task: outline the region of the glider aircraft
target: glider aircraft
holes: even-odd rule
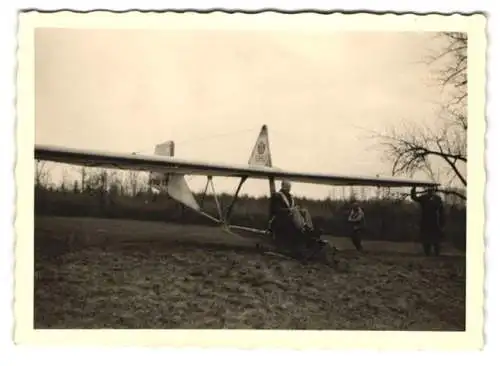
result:
[[[35,159],[75,165],[116,169],[146,171],[150,173],[150,183],[153,191],[166,193],[172,198],[222,227],[225,231],[238,235],[236,232],[263,235],[268,231],[239,226],[230,224],[231,214],[243,184],[249,179],[255,179],[268,180],[271,195],[275,192],[275,179],[284,179],[296,182],[337,186],[409,187],[416,187],[429,188],[438,186],[435,182],[390,178],[352,176],[320,173],[299,172],[280,169],[272,165],[271,154],[267,126],[263,125],[258,136],[247,165],[233,165],[212,163],[181,159],[174,156],[174,141],[168,141],[155,146],[154,155],[114,153],[102,151],[77,149],[45,145],[35,145]],[[231,202],[226,209],[222,208],[216,194],[212,177],[225,177],[240,178],[239,183]],[[185,175],[206,176],[207,180],[201,203],[197,202],[185,179]],[[202,210],[203,202],[209,186],[213,193],[218,213],[218,218]]]

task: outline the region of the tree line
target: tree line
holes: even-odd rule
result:
[[[35,178],[35,215],[90,217],[158,221],[186,224],[212,225],[211,221],[197,214],[164,194],[154,194],[149,186],[146,173],[128,172],[119,173],[104,169],[80,168],[80,179],[71,181],[63,178],[59,184],[51,183],[50,172],[43,167],[43,163],[37,163]],[[382,240],[406,242],[418,240],[419,207],[404,195],[394,195],[387,191],[381,191],[381,195],[363,200],[361,203],[366,215],[366,225],[365,238],[369,240]],[[338,236],[349,236],[349,225],[347,221],[351,200],[355,198],[328,198],[315,200],[297,196],[297,203],[308,208],[315,223],[319,227],[327,234]],[[233,209],[231,223],[265,229],[268,223],[269,202],[267,197],[254,197],[242,194]],[[466,209],[464,203],[450,197],[444,201],[447,218],[446,239],[459,248],[465,248]],[[217,208],[213,194],[207,194],[203,199],[201,193],[194,193],[198,203],[203,202],[203,210],[217,217]],[[231,203],[232,195],[220,193],[217,197],[222,206],[226,207]]]

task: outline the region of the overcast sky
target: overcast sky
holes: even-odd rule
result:
[[[329,32],[311,34],[295,31],[221,31],[38,29],[36,33],[36,143],[128,153],[135,151],[152,154],[155,144],[168,140],[176,141],[176,155],[183,158],[241,164],[246,163],[262,123],[268,125],[274,165],[284,169],[358,175],[390,175],[390,167],[372,147],[375,141],[367,139],[367,130],[381,130],[402,120],[431,121],[436,115],[435,101],[440,98],[440,89],[431,85],[428,67],[418,63],[426,54],[432,34],[418,33],[355,33]],[[296,194],[320,197],[329,191],[326,187],[296,184],[294,188]],[[248,182],[242,193],[267,194],[267,183]],[[217,187],[233,189],[237,181],[219,177]],[[202,187],[203,180],[190,180],[193,190]]]

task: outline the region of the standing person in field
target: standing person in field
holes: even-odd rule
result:
[[[433,251],[436,256],[440,256],[440,251],[441,241],[443,237],[443,230],[445,222],[444,209],[442,200],[436,193],[436,188],[427,189],[423,195],[419,196],[417,195],[415,186],[411,190],[411,196],[412,200],[420,204],[421,210],[420,233],[420,237],[423,247],[425,255],[430,256],[432,251]]]
[[[361,233],[364,227],[365,221],[365,217],[364,212],[360,206],[359,203],[355,201],[352,207],[348,217],[348,221],[351,225],[351,239],[353,244],[358,251],[363,251]]]

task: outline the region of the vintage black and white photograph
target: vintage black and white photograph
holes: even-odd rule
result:
[[[471,272],[482,273],[482,222],[484,104],[484,19],[478,15],[443,18],[442,26],[426,27],[424,16],[378,24],[376,14],[364,21],[352,14],[352,21],[328,15],[258,14],[163,14],[135,14],[144,20],[134,25],[130,14],[73,14],[69,12],[40,14],[26,13],[31,22],[31,73],[33,134],[25,159],[34,189],[30,213],[34,229],[25,250],[32,252],[32,325],[35,330],[107,329],[280,330],[463,332],[476,329],[469,317],[477,317],[477,337],[481,334],[482,275],[470,280]],[[477,210],[470,225],[470,206]]]

